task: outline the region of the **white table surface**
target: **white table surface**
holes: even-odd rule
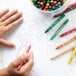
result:
[[[5,37],[6,39],[11,41],[15,43],[16,47],[15,49],[9,48],[2,46],[1,45],[0,53],[1,51],[0,60],[2,65],[3,63],[3,67],[5,67],[9,65],[17,56],[18,51],[19,47],[21,47],[25,45],[27,43],[28,46],[31,42],[32,48],[31,50],[34,52],[34,56],[35,64],[33,70],[30,76],[69,76],[72,70],[72,69],[76,64],[76,59],[75,57],[71,65],[68,65],[67,62],[69,57],[71,53],[71,52],[68,53],[63,56],[62,56],[55,60],[51,61],[50,58],[55,54],[73,45],[76,45],[76,42],[74,42],[57,51],[55,48],[56,46],[64,41],[65,41],[72,37],[76,35],[76,32],[69,35],[63,38],[59,38],[59,35],[64,32],[75,27],[76,27],[76,10],[73,11],[65,15],[67,16],[54,28],[48,33],[46,35],[44,32],[49,25],[50,25],[56,20],[52,18],[50,14],[44,14],[36,10],[32,5],[29,0],[0,0],[0,8],[1,10],[6,8],[13,9],[18,9],[23,12],[24,21],[18,28],[14,29],[15,30],[11,32]],[[50,38],[52,35],[64,20],[68,18],[70,20],[69,22],[56,38],[52,41],[50,41]],[[76,0],[71,0],[70,3],[72,2],[72,3],[76,1]],[[23,49],[25,48],[24,46]],[[21,45],[22,44],[24,45]]]

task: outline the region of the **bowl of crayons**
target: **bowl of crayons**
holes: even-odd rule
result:
[[[33,5],[42,12],[47,13],[51,13],[55,15],[56,14],[60,13],[65,10],[68,6],[69,4],[68,5],[69,1],[68,3],[69,0],[32,0]]]

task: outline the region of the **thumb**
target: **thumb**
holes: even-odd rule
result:
[[[10,47],[15,47],[15,46],[12,42],[2,39],[0,39],[0,44],[3,45]]]

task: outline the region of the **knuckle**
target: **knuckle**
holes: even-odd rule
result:
[[[32,59],[30,62],[30,66],[33,66],[34,65],[34,61]]]
[[[13,61],[11,64],[11,65],[15,65]]]
[[[22,56],[18,58],[20,59],[18,60],[23,60],[25,58]]]
[[[21,16],[23,14],[20,12],[16,15]]]
[[[13,17],[9,19],[9,22],[13,21]]]
[[[15,63],[13,62],[9,65],[15,67]]]
[[[24,73],[23,72],[19,72],[19,75],[23,75]]]
[[[7,24],[4,22],[0,22],[1,27],[2,26],[5,26]]]
[[[25,72],[27,71],[23,71],[19,72],[19,76],[20,74],[21,76],[25,75]]]

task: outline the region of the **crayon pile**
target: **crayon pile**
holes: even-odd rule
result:
[[[33,4],[39,9],[45,11],[53,11],[61,7],[66,1],[67,0],[32,0]]]
[[[53,60],[61,56],[62,55],[63,55],[68,52],[72,50],[72,52],[69,58],[68,63],[69,64],[73,63],[72,62],[72,61],[76,55],[76,46],[72,46],[68,48],[63,51],[62,51],[51,58],[51,60]],[[57,50],[65,46],[66,45],[67,45],[72,42],[75,41],[76,41],[76,36],[73,37],[66,41],[56,47]]]

